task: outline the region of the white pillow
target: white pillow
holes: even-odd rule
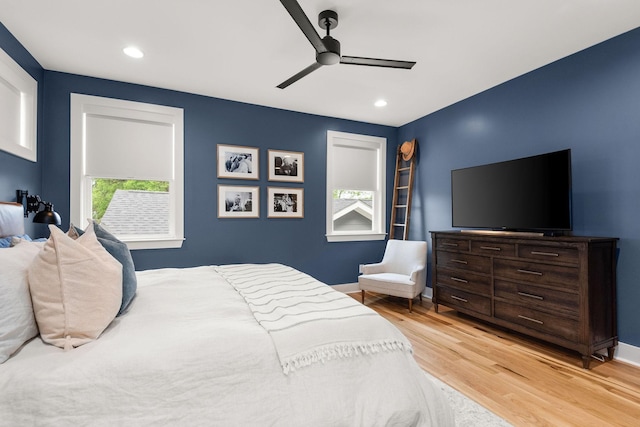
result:
[[[38,334],[36,323],[34,317],[28,283],[28,268],[45,243],[35,243],[24,241],[14,247],[0,249],[0,364],[5,361],[24,343]]]
[[[67,349],[87,343],[98,338],[115,317],[119,310],[122,298],[122,265],[109,254],[98,241],[92,227],[75,241],[55,226],[50,225],[51,236],[29,269],[29,282],[35,315],[42,339],[46,342]]]

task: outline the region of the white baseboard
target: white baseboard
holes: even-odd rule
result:
[[[632,345],[621,342],[620,341],[615,350],[614,359],[640,367],[640,348]],[[332,286],[333,289],[346,293],[352,293],[359,292],[358,282],[355,283],[351,283],[335,285]],[[423,297],[431,299],[432,297],[432,288],[427,287],[423,293]]]
[[[640,367],[640,347],[638,347],[620,342],[617,347],[614,354],[614,359]]]
[[[359,292],[360,290],[357,282],[353,283],[341,284],[335,285],[331,285],[332,289],[345,293],[352,293]]]
[[[351,283],[332,285],[331,288],[344,293],[355,293],[360,291],[357,281],[356,283]],[[423,293],[423,297],[431,299],[432,295],[432,289],[427,287]]]

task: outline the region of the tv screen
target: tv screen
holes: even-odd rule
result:
[[[530,231],[567,231],[572,229],[571,200],[571,150],[560,151],[507,161],[451,171],[452,208],[452,226],[458,228],[475,228],[499,230]]]

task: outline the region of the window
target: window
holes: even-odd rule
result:
[[[327,131],[327,194],[326,235],[328,241],[384,240],[385,236],[385,220],[386,216],[385,199],[386,157],[386,138],[345,133],[332,131]]]
[[[8,55],[4,50],[0,49],[0,149],[34,162],[37,160],[37,82]]]
[[[71,164],[70,183],[71,219],[74,224],[80,226],[86,224],[87,217],[98,220],[111,232],[133,249],[170,248],[181,247],[184,237],[183,208],[183,110],[177,108],[76,94],[71,94]]]

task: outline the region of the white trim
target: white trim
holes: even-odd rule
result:
[[[359,234],[348,234],[333,234],[331,235],[327,234],[326,237],[328,242],[358,241],[383,240],[386,238],[386,233],[381,233]]]
[[[99,114],[119,120],[136,120],[169,125],[173,131],[173,159],[170,186],[169,219],[169,233],[139,238],[135,236],[121,236],[130,249],[180,248],[184,238],[184,110],[180,108],[72,93],[70,125],[71,130],[70,171],[70,221],[79,226],[84,223],[85,219],[91,217],[90,201],[91,197],[91,177],[86,175],[85,143],[87,114]]]
[[[640,348],[632,345],[620,342],[614,352],[614,359],[623,362],[628,363],[640,367]]]
[[[37,101],[38,85],[36,80],[29,74],[3,50],[0,47],[0,84],[6,88],[1,92],[7,104],[5,106],[10,107],[0,118],[0,128],[4,130],[0,136],[0,149],[33,162],[37,162]],[[13,119],[17,119],[19,123],[15,123]],[[15,109],[10,108],[15,105]]]
[[[387,140],[383,137],[347,133],[328,130],[327,135],[327,163],[326,168],[327,172],[326,203],[326,237],[328,242],[382,240],[386,239],[386,192],[385,188],[386,178],[386,154]],[[375,151],[377,164],[377,188],[373,190],[375,194],[372,208],[373,222],[373,230],[366,232],[356,230],[339,232],[334,231],[333,226],[334,222],[333,201],[334,177],[335,173],[332,160],[338,147],[355,147],[369,151]]]
[[[181,248],[182,245],[185,238],[177,239],[152,239],[146,240],[142,239],[130,240],[123,238],[122,241],[127,244],[127,246],[130,250],[147,249],[158,249],[177,248]]]
[[[427,298],[431,300],[433,296],[433,289],[429,287],[426,287],[423,292],[422,295],[424,298]]]
[[[355,293],[360,291],[358,282],[351,283],[331,285],[332,289],[348,294],[351,293]],[[426,287],[422,295],[425,298],[432,299],[432,288]]]
[[[332,289],[348,294],[351,293],[355,293],[360,291],[359,286],[357,282],[353,283],[341,284],[334,285],[331,285]]]

